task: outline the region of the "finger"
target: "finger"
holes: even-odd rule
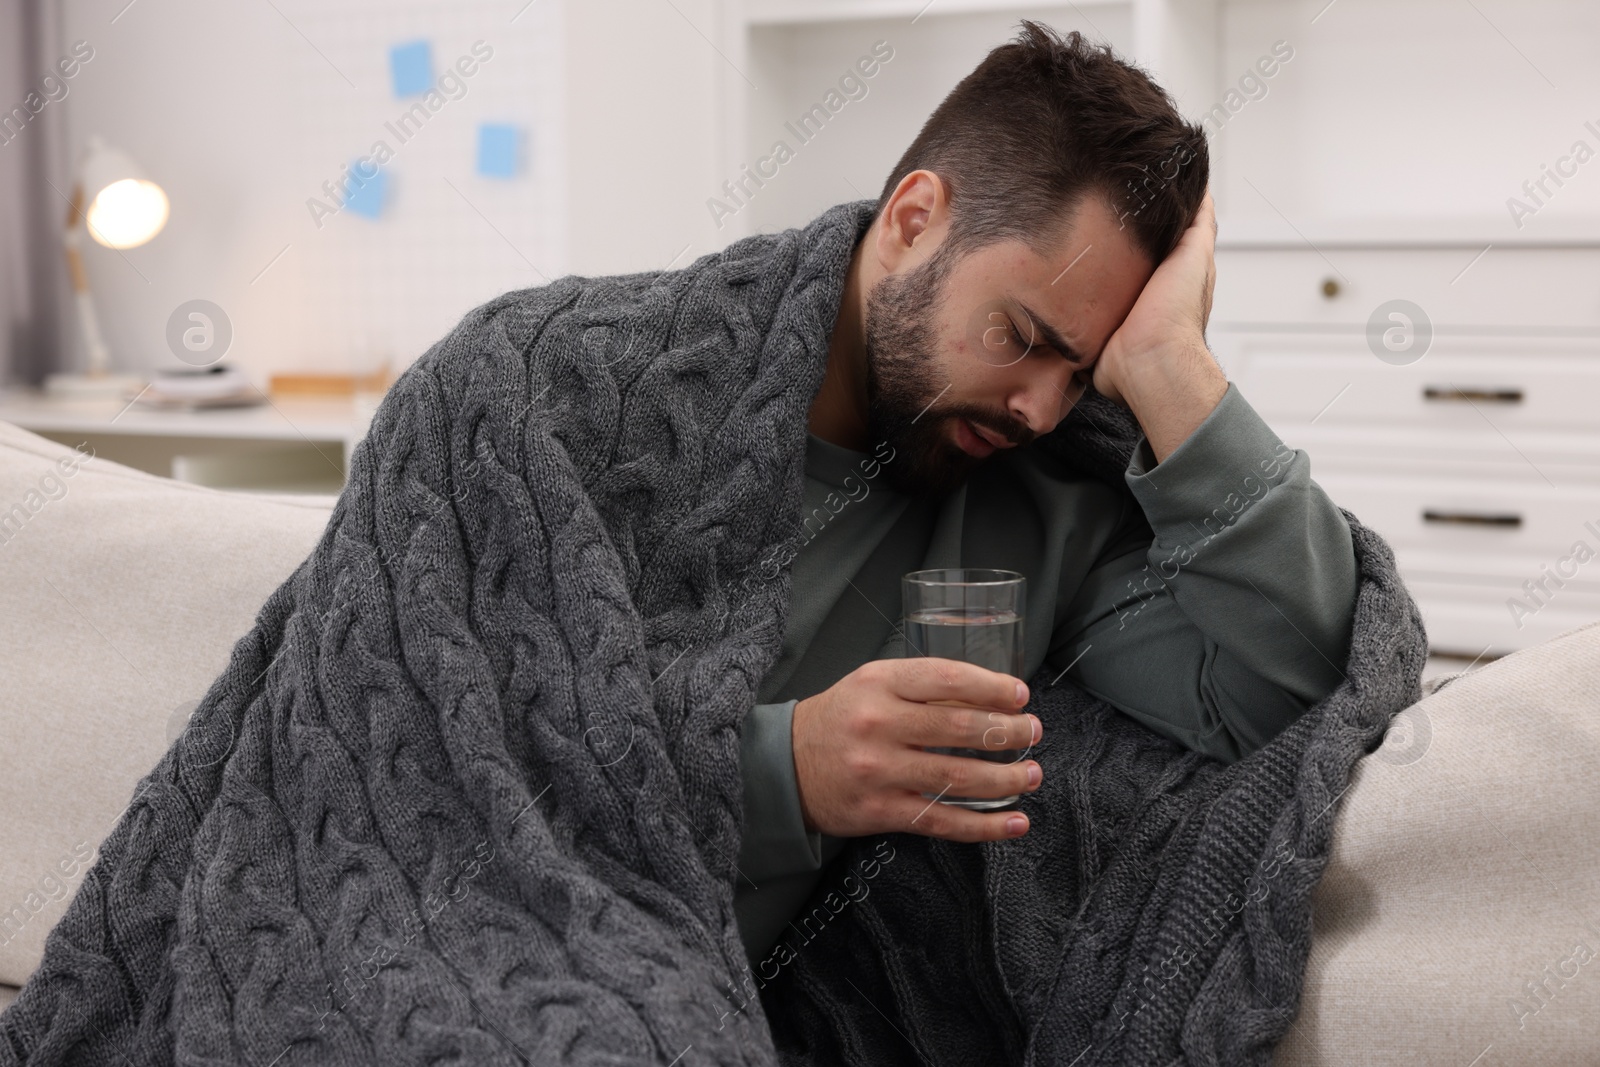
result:
[[[934,753],[921,753],[906,768],[904,780],[895,784],[911,787],[927,795],[995,799],[1014,796],[1033,791],[1042,780],[1042,769],[1036,761],[1019,757],[1015,761],[997,762],[986,759]]]
[[[956,700],[979,707],[1013,711],[1026,703],[1028,697],[1027,686],[1016,678],[969,663],[938,657],[917,655],[897,660],[877,661],[888,665],[890,691],[901,699],[919,702],[942,700]]]
[[[1190,224],[1180,236],[1178,244],[1174,249],[1174,254],[1179,249],[1188,246],[1197,246],[1209,255],[1214,251],[1217,226],[1213,203],[1209,191],[1198,207]]]
[[[1026,833],[1030,826],[1028,816],[1018,811],[992,812],[977,812],[908,794],[904,799],[894,802],[891,818],[904,818],[903,830],[907,832],[967,843],[1014,838]]]
[[[961,708],[905,701],[896,715],[894,735],[897,741],[919,746],[959,747],[997,751],[1030,747],[1042,736],[1042,725],[1036,716],[1029,714],[1008,714],[992,710]]]

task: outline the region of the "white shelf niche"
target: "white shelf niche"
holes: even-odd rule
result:
[[[738,0],[728,5],[722,39],[734,72],[724,73],[723,175],[739,195],[720,197],[727,210],[713,210],[727,239],[802,225],[834,203],[878,196],[891,171],[937,105],[995,47],[1015,38],[1021,18],[1037,18],[1063,34],[1076,29],[1150,71],[1188,114],[1214,103],[1217,8],[1216,0],[1102,0],[1072,4],[986,0]],[[863,87],[825,122],[799,128],[796,120],[820,103],[846,73],[855,73]],[[746,176],[762,158],[773,159],[776,142],[786,142],[791,155],[757,185]],[[894,52],[869,78],[860,76],[854,65],[881,40]]]
[[[1600,30],[1600,7],[1591,0],[1477,0],[1336,0],[1227,0],[1219,10],[1219,92],[1234,84],[1278,39],[1290,42],[1295,57],[1211,137],[1220,244],[1238,247],[1551,246],[1600,243],[1600,111],[1592,103],[1600,92],[1600,73],[1591,56]],[[1558,185],[1549,183],[1533,216],[1513,217],[1507,200],[1527,197],[1522,183],[1541,178],[1543,165],[1556,166],[1580,139],[1596,154]]]
[[[728,0],[724,49],[748,79],[724,71],[723,176],[733,180],[786,136],[796,155],[723,226],[732,237],[802,224],[833,202],[877,195],[892,167],[938,102],[993,47],[1012,38],[1019,18],[1039,18],[1062,32],[1077,28],[1148,70],[1208,132],[1223,247],[1541,247],[1600,244],[1600,110],[1584,103],[1600,97],[1600,69],[1588,55],[1600,33],[1600,6],[1589,0],[1486,0],[1476,7],[1453,0],[1093,0],[1076,4],[971,0]],[[800,146],[782,124],[809,109],[878,38],[891,42],[897,55],[869,84],[870,94],[840,110],[815,140]],[[1567,179],[1534,204],[1523,187],[1565,161]],[[1260,79],[1257,64],[1283,41],[1294,56]],[[1572,151],[1580,140],[1593,152],[1572,175]],[[1512,197],[1538,209],[1514,218]]]

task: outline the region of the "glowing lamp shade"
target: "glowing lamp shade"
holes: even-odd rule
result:
[[[170,212],[167,196],[128,155],[109,146],[99,136],[91,136],[80,165],[80,180],[88,232],[101,245],[116,249],[132,248],[145,243],[163,228]]]
[[[101,245],[115,249],[126,249],[136,247],[148,241],[163,228],[169,216],[169,201],[163,190],[152,181],[125,177],[108,185],[95,195],[86,212],[89,234]]]

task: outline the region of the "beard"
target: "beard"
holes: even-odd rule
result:
[[[1020,443],[1012,420],[957,401],[938,404],[950,383],[940,371],[935,355],[935,310],[942,298],[953,261],[944,245],[923,264],[903,274],[883,277],[868,293],[864,328],[868,434],[872,441],[889,443],[893,457],[882,464],[886,479],[893,489],[919,500],[940,500],[959,488],[986,457],[975,457],[956,445],[950,426],[961,416]]]

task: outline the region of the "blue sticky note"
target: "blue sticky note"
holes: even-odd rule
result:
[[[520,153],[521,129],[513,125],[485,123],[479,125],[476,170],[482,175],[496,177],[511,177],[517,173]]]
[[[418,95],[427,92],[433,85],[433,67],[431,57],[431,46],[427,40],[419,40],[390,47],[390,64],[394,94],[399,97]]]
[[[378,218],[386,198],[388,177],[381,167],[370,161],[364,162],[358,161],[349,166],[350,190],[343,207],[369,218]]]

